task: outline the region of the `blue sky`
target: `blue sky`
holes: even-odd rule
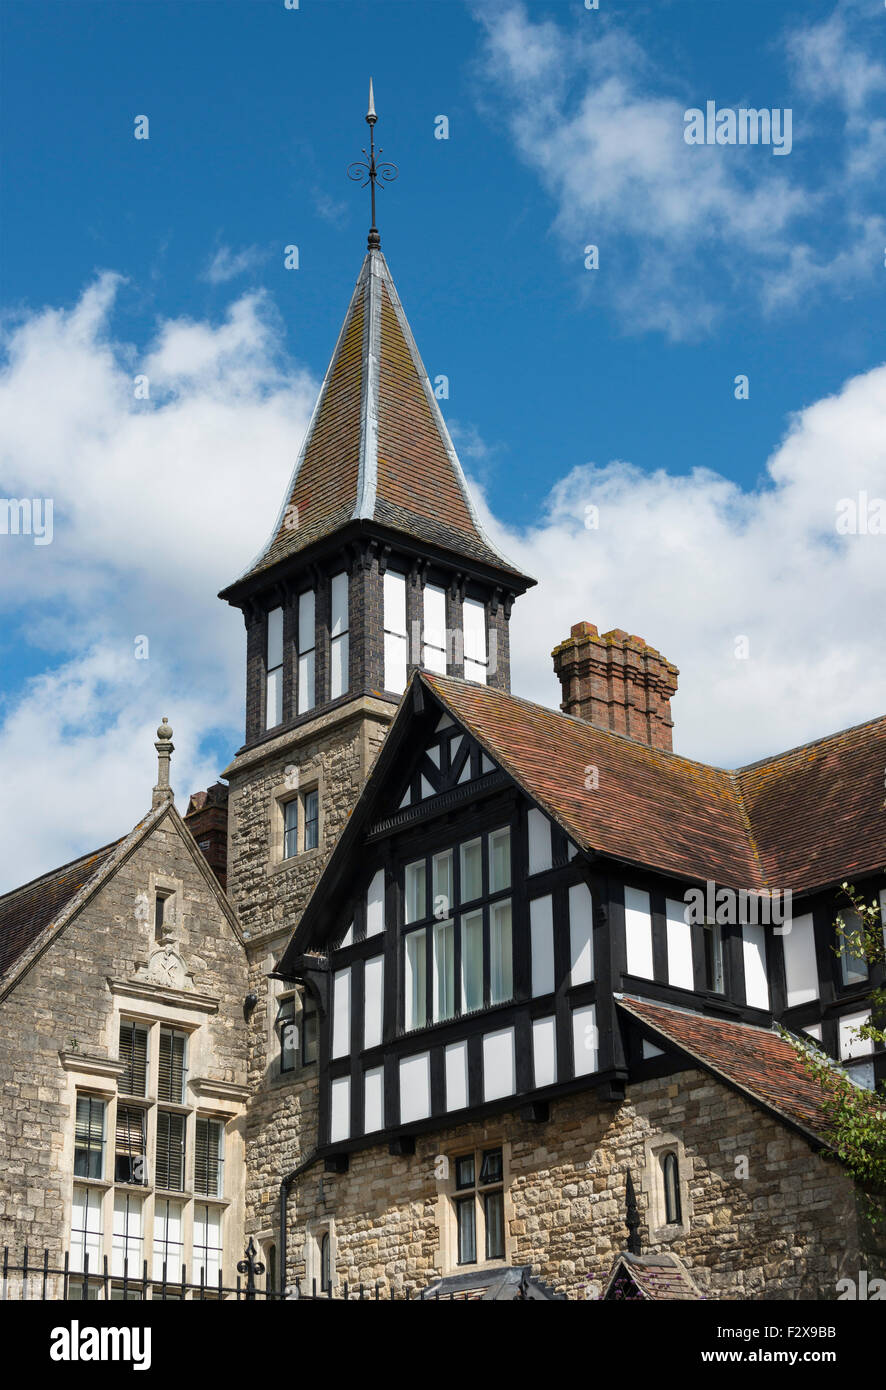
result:
[[[0,536],[4,581],[0,737],[23,873],[37,871],[120,833],[143,810],[152,775],[151,723],[180,711],[179,798],[219,771],[241,739],[242,625],[212,595],[246,565],[269,529],[364,252],[369,196],[344,176],[365,141],[366,81],[375,78],[379,141],[401,176],[379,196],[381,240],[429,372],[451,380],[444,412],[500,537],[543,583],[515,614],[516,688],[554,704],[548,652],[578,618],[640,632],[682,668],[676,746],[689,754],[732,765],[883,711],[882,684],[867,637],[883,585],[885,538],[834,535],[834,506],[845,491],[884,497],[884,404],[886,9],[878,0],[654,0],[472,5],[456,0],[305,0],[293,11],[280,0],[7,0],[2,15],[3,224],[0,251],[4,402],[13,416],[2,457],[2,494],[54,497],[56,539],[45,549]],[[792,109],[793,149],[685,145],[682,113],[711,99],[719,106]],[[92,786],[75,828],[62,813],[34,835],[46,778]],[[134,402],[126,384],[150,363],[151,400]],[[150,633],[151,659],[135,666],[131,645]],[[736,666],[736,638],[751,633],[752,660]],[[586,505],[603,503],[600,532],[584,527]],[[150,140],[133,139],[135,116],[149,116]],[[283,247],[298,244],[299,270],[284,269]],[[599,245],[600,269],[584,269],[585,245]],[[734,399],[737,374],[749,376],[749,399]],[[434,139],[437,116],[449,118],[449,140]]]

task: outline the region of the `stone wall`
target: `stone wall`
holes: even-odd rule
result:
[[[247,1229],[268,1244],[279,1229],[279,1183],[316,1143],[317,1065],[280,1075],[279,1040],[275,1025],[279,996],[285,985],[268,979],[295,926],[337,838],[349,816],[387,732],[396,707],[375,697],[359,697],[240,755],[225,773],[230,783],[228,886],[247,935],[250,964],[250,987],[258,1001],[249,1021],[249,1081],[251,1092],[247,1126],[248,1182],[246,1198]],[[284,861],[282,853],[282,800],[316,784],[320,793],[319,847]]]
[[[487,1123],[447,1129],[417,1140],[415,1156],[393,1158],[384,1146],[353,1153],[347,1174],[329,1175],[318,1165],[300,1177],[290,1205],[290,1278],[311,1276],[313,1231],[332,1230],[336,1280],[370,1285],[379,1278],[394,1297],[409,1297],[441,1274],[456,1273],[451,1207],[436,1159],[503,1143],[506,1179],[507,1264],[524,1265],[569,1298],[597,1298],[615,1255],[626,1247],[625,1170],[632,1168],[641,1213],[643,1248],[673,1251],[684,1261],[706,1296],[715,1299],[835,1299],[837,1280],[874,1266],[859,1253],[854,1190],[842,1171],[816,1154],[805,1140],[725,1086],[696,1070],[637,1084],[621,1106],[602,1104],[591,1091],[552,1104],[547,1124],[525,1122],[512,1112]],[[683,1204],[682,1226],[659,1226],[659,1147],[679,1145]]]
[[[154,941],[153,915],[136,909],[137,895],[151,895],[156,878],[180,883],[174,941],[193,979],[185,988],[217,1000],[217,1012],[209,1013],[192,1050],[188,1074],[243,1087],[246,1081],[246,1027],[242,1014],[247,982],[247,957],[209,882],[188,849],[182,833],[166,815],[26,973],[0,1007],[0,1092],[3,1110],[0,1128],[0,1242],[20,1254],[25,1242],[34,1250],[59,1252],[67,1248],[71,1205],[77,1076],[61,1062],[60,1053],[114,1060],[118,1056],[117,1020],[127,1005],[114,997],[108,981],[132,981],[149,957]],[[242,1215],[238,1210],[229,1236],[233,1251],[242,1250]],[[152,1002],[142,998],[131,1011],[150,1014]],[[242,1140],[240,1159],[230,1170],[242,1182]],[[116,1084],[113,1072],[105,1080],[110,1091]]]

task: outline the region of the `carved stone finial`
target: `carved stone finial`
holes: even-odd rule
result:
[[[172,729],[164,714],[161,725],[157,728],[157,740],[154,745],[158,755],[158,781],[153,790],[152,808],[173,801],[174,795],[169,783],[170,761],[174,746],[172,742]]]

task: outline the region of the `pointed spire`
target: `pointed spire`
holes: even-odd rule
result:
[[[369,102],[366,120],[368,124],[373,125],[377,120],[374,103],[373,82],[372,77],[369,78]]]
[[[423,362],[420,357],[384,256],[377,250],[368,251],[271,539],[241,579],[221,592],[223,597],[235,602],[243,584],[353,522],[374,523],[441,550],[454,552],[500,574],[505,588],[521,593],[533,582],[499,552],[485,534]]]

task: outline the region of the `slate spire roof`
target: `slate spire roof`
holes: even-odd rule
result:
[[[279,516],[267,545],[240,579],[220,595],[228,598],[244,584],[352,522],[373,523],[492,568],[522,591],[531,581],[494,547],[482,528],[453,445],[407,321],[384,255],[373,247],[366,254]]]

